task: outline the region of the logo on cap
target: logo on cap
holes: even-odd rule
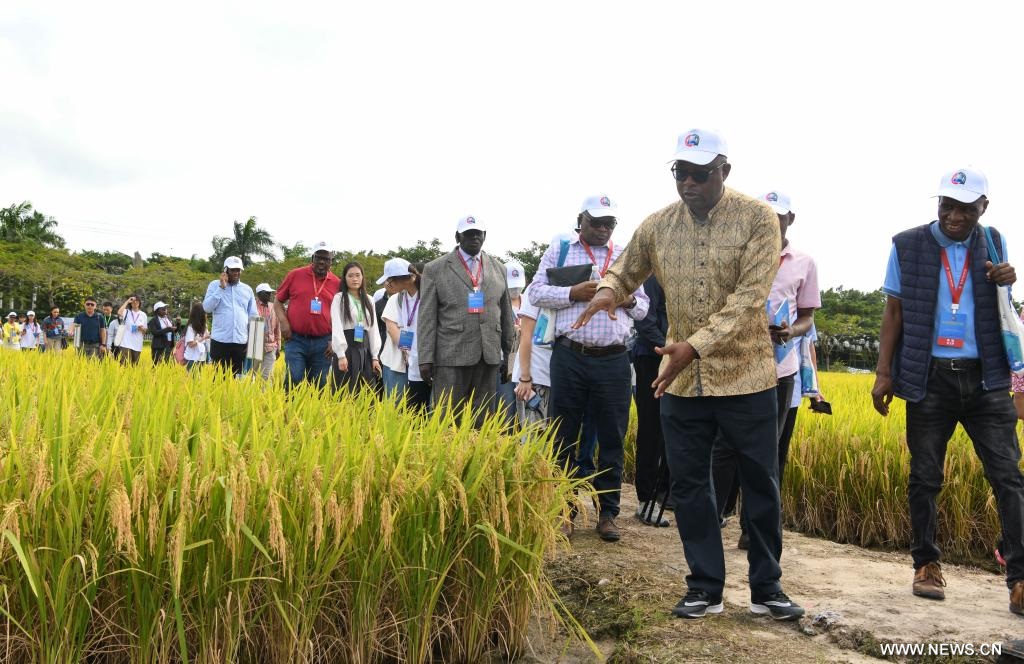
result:
[[[471,216],[466,218],[465,223],[468,224],[475,224],[476,222],[475,218]]]
[[[954,173],[951,179],[951,183],[957,185],[962,185],[966,184],[967,176],[963,171],[959,171]]]
[[[517,269],[513,269],[511,272],[511,276],[514,278],[518,278],[520,275],[519,271]]]
[[[611,205],[610,200],[606,197],[602,196],[599,200],[600,205],[601,205],[605,207],[610,207]]]
[[[766,193],[765,199],[766,201],[771,202],[777,202],[778,200],[778,196],[776,192],[771,192],[767,194]]]
[[[692,133],[687,135],[684,139],[684,145],[687,147],[695,147],[699,145],[700,139],[699,135],[695,133]]]

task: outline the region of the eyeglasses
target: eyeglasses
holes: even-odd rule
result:
[[[94,307],[97,305],[94,303],[86,302],[85,305],[87,307]]]
[[[612,230],[617,226],[617,220],[613,217],[604,217],[596,218],[590,217],[589,222],[592,227],[601,227]]]
[[[722,168],[728,162],[723,162],[716,167],[709,169],[704,169],[692,170],[679,167],[677,162],[670,169],[677,182],[685,182],[687,178],[691,179],[697,184],[702,184],[707,182],[713,172]]]

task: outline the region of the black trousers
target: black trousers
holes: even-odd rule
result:
[[[907,404],[907,442],[911,457],[908,493],[912,533],[911,551],[915,569],[940,559],[941,552],[935,542],[937,527],[936,499],[944,480],[944,467],[947,445],[958,422],[962,425],[972,442],[995,496],[1002,529],[1001,553],[1007,562],[1007,586],[1024,578],[1024,478],[1019,469],[1021,454],[1016,432],[1016,412],[1007,390],[986,390],[982,388],[980,364],[963,371],[940,368],[933,365],[929,374],[926,395],[921,402]]]
[[[214,340],[211,340],[210,357],[213,363],[228,368],[235,376],[243,374],[246,352],[246,343],[225,343]]]
[[[716,500],[721,518],[734,511],[740,488],[738,477],[738,465],[736,452],[721,441],[722,437],[719,433],[713,453],[712,471]],[[776,422],[777,432],[777,446],[784,432],[795,382],[793,374],[779,379],[775,392],[777,400]],[[779,444],[778,449],[779,486],[781,487],[785,461],[788,453],[788,438],[784,450]],[[745,524],[741,522],[741,528],[746,531]]]
[[[638,501],[643,502],[658,498],[663,500],[663,496],[655,496],[656,487],[660,486],[664,490],[668,490],[668,467],[664,460],[665,443],[660,416],[660,401],[654,397],[654,390],[651,386],[658,374],[662,356],[654,355],[641,355],[632,357],[633,366],[636,374],[636,386],[634,397],[637,412],[636,469],[635,485]]]
[[[661,398],[661,412],[677,527],[690,571],[686,578],[689,589],[705,591],[719,597],[724,586],[725,566],[720,524],[711,477],[711,457],[717,434],[721,432],[723,442],[736,452],[743,495],[742,516],[747,523],[750,540],[748,553],[750,589],[752,593],[769,594],[780,591],[782,539],[777,448],[778,433],[776,389],[771,389],[753,394],[721,397],[679,397],[667,394]]]
[[[151,352],[152,360],[154,365],[171,360],[173,353],[173,346],[166,346],[161,348],[155,348],[151,347]]]

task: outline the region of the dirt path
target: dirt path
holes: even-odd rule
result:
[[[718,662],[877,662],[878,643],[992,643],[1024,638],[1024,620],[1008,612],[1008,594],[1002,578],[987,571],[946,565],[947,599],[941,603],[914,597],[909,590],[913,572],[909,554],[878,552],[785,532],[782,564],[784,589],[808,611],[804,623],[779,623],[750,614],[746,554],[734,546],[740,531],[735,518],[723,530],[727,566],[726,609],[723,614],[692,622],[672,618],[668,611],[685,591],[686,564],[675,527],[657,529],[642,525],[632,517],[636,504],[632,487],[623,487],[622,542],[610,545],[599,540],[592,526],[577,529],[570,546],[548,566],[556,588],[609,661],[618,663],[699,661]],[[532,640],[534,651],[522,661],[575,663],[599,661],[597,656],[578,644],[567,644],[565,634],[539,628]],[[810,618],[828,616],[830,625],[812,628]],[[993,661],[989,659],[912,659],[911,661]]]

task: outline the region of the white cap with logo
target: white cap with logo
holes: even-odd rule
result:
[[[255,293],[266,292],[272,292],[276,291],[267,283],[262,281],[255,289]]]
[[[618,208],[617,204],[605,195],[599,194],[585,199],[581,207],[581,212],[585,212],[589,214],[591,218],[614,217],[618,217]]]
[[[384,273],[376,282],[377,285],[383,285],[389,278],[406,277],[410,275],[410,263],[406,259],[399,257],[395,257],[386,261],[384,265]]]
[[[792,208],[790,197],[786,194],[777,190],[773,190],[765,194],[761,197],[763,201],[767,202],[777,214],[785,215],[790,213]]]
[[[507,288],[524,288],[526,285],[525,271],[521,263],[513,260],[505,263],[506,273]]]
[[[706,165],[710,163],[719,155],[727,156],[728,152],[727,144],[724,138],[717,132],[713,130],[695,128],[679,135],[675,153],[671,161],[683,161],[697,165]]]
[[[459,219],[457,226],[457,232],[462,233],[468,230],[478,230],[486,233],[486,226],[483,224],[473,216],[466,216]]]
[[[26,314],[26,316],[35,316],[35,312],[31,310],[29,310]]]
[[[153,310],[154,312],[162,308],[164,308],[168,305],[162,301],[157,301],[153,306]]]
[[[988,181],[983,172],[976,168],[966,167],[945,174],[940,181],[937,197],[949,197],[964,203],[973,203],[983,196],[988,196]]]
[[[8,318],[12,317],[17,318],[17,313],[13,311],[8,314]]]
[[[314,244],[311,250],[311,255],[315,255],[317,252],[324,251],[333,254],[333,250],[327,242],[321,240]]]
[[[224,270],[233,269],[244,269],[242,261],[239,257],[235,256],[230,256],[225,259],[224,264]]]

